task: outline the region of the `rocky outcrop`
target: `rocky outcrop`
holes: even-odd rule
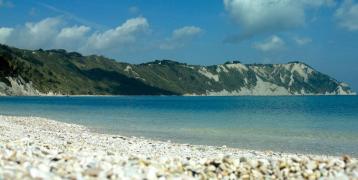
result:
[[[7,79],[10,84],[8,85],[3,82],[0,82],[0,95],[20,96],[35,96],[43,94],[41,93],[33,87],[31,82],[28,82],[28,83],[23,80],[23,78],[19,77],[13,78],[15,77],[7,77],[4,79]]]
[[[151,63],[130,66],[130,71],[124,71],[127,75],[140,79],[144,79],[148,83],[166,89],[179,92],[186,95],[231,96],[235,96],[258,95],[262,96],[281,95],[353,95],[355,94],[346,83],[342,83],[324,74],[301,62],[292,62],[285,64],[243,64],[239,62],[229,62],[221,65],[205,66],[199,66],[183,64],[166,60],[164,61],[155,61]],[[158,78],[148,77],[148,72]]]

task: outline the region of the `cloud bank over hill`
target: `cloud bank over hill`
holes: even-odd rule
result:
[[[20,47],[33,49],[46,47],[47,48],[64,48],[72,50],[79,50],[83,52],[87,52],[99,50],[108,50],[114,48],[120,48],[123,46],[136,42],[138,35],[145,32],[150,27],[147,19],[141,17],[130,19],[115,28],[100,32],[91,32],[91,27],[83,25],[65,26],[65,22],[63,18],[59,17],[50,17],[37,22],[27,22],[24,26],[20,26],[15,28],[0,28],[0,42]]]
[[[150,36],[150,25],[148,20],[143,17],[138,17],[129,19],[116,27],[104,30],[105,31],[94,31],[91,27],[84,25],[79,25],[67,26],[67,23],[64,17],[58,16],[60,17],[50,17],[37,22],[26,22],[24,25],[13,28],[9,27],[0,27],[0,43],[6,44],[18,47],[34,49],[43,48],[54,49],[61,48],[73,51],[78,51],[87,54],[95,53],[104,54],[113,51],[120,51],[129,47],[138,44],[144,40],[140,37]],[[203,31],[201,28],[194,26],[186,26],[173,30],[171,37],[161,40],[162,42],[158,49],[172,50],[183,47],[185,44],[190,42]]]

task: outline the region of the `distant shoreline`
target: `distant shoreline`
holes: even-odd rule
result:
[[[236,60],[214,65],[193,65],[166,59],[137,64],[131,64],[96,55],[84,56],[76,52],[68,52],[62,49],[44,50],[29,50],[0,45],[0,55],[3,59],[0,82],[0,95],[42,95],[73,94],[126,94],[159,95],[192,95],[239,96],[296,95],[340,95],[355,94],[349,85],[315,69],[306,63],[298,61],[291,61],[287,63],[269,64],[246,64]]]
[[[265,151],[244,150],[233,148],[182,144],[116,135],[94,133],[84,126],[64,123],[43,118],[10,116],[0,116],[0,153],[0,158],[0,164],[5,165],[0,167],[0,179],[19,179],[28,177],[35,178],[69,178],[73,177],[118,178],[157,178],[162,177],[199,178],[210,177],[214,178],[233,177],[243,178],[247,177],[256,178],[272,177],[283,178],[317,178],[321,177],[342,178],[358,178],[358,162],[356,158],[319,155],[294,154]],[[296,170],[291,171],[292,167]]]
[[[336,95],[330,94],[315,94],[295,95],[0,95],[0,97],[121,97],[121,96],[125,97],[144,96],[163,97],[290,97],[319,96],[357,96],[358,94],[354,93],[350,94],[334,94]]]

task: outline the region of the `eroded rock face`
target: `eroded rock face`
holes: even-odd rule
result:
[[[248,65],[237,63],[228,63],[221,65],[216,65],[212,68],[199,69],[198,72],[206,76],[209,80],[213,79],[215,82],[208,83],[208,90],[204,93],[199,93],[199,95],[214,95],[218,96],[235,95],[353,95],[355,94],[346,83],[341,83],[334,79],[315,70],[306,64],[299,62],[291,62],[293,63],[281,64],[258,64]],[[217,89],[213,88],[215,86],[220,86]]]
[[[64,94],[58,93],[53,93],[52,91],[46,92],[48,93],[43,93],[39,91],[33,86],[32,82],[26,82],[23,78],[19,77],[15,78],[11,77],[7,77],[5,78],[9,84],[3,83],[5,82],[0,82],[0,96],[61,96]]]
[[[10,84],[8,85],[3,82],[0,82],[0,95],[19,96],[37,96],[43,94],[34,88],[31,82],[26,82],[20,77],[7,77],[5,78]]]

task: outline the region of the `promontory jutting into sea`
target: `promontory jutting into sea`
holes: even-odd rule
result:
[[[1,45],[0,50],[2,56],[1,67],[2,78],[0,84],[0,94],[7,95],[212,95],[216,96],[255,95],[265,96],[272,95],[356,95],[348,85],[318,71],[303,62],[290,62],[286,64],[243,64],[238,61],[230,61],[220,65],[205,66],[193,65],[167,60],[158,60],[137,65],[114,61],[102,56],[83,56],[79,53],[62,50],[24,50]]]
[[[156,61],[137,65],[113,61],[100,56],[82,56],[81,54],[62,50],[23,50],[1,45],[1,95],[15,95],[23,97],[0,97],[0,120],[1,134],[2,152],[0,177],[62,178],[83,177],[110,178],[144,177],[151,178],[168,177],[221,178],[226,176],[233,177],[274,177],[278,178],[295,177],[357,177],[357,159],[358,151],[357,131],[358,103],[357,96],[312,96],[316,95],[351,95],[355,94],[347,84],[338,81],[301,62],[293,62],[285,64],[246,64],[236,61],[210,66],[189,65],[168,60]],[[204,97],[156,96],[64,96],[64,95],[199,95]],[[53,97],[32,97],[36,95],[44,95]],[[339,158],[342,154],[350,155]],[[260,95],[255,97],[246,95]],[[293,97],[289,95],[302,95]]]
[[[0,0],[0,180],[162,180],[354,180],[358,180],[358,50],[358,2],[354,0],[216,0],[208,1],[154,0],[108,0],[104,1],[66,0],[59,1],[43,0]]]

